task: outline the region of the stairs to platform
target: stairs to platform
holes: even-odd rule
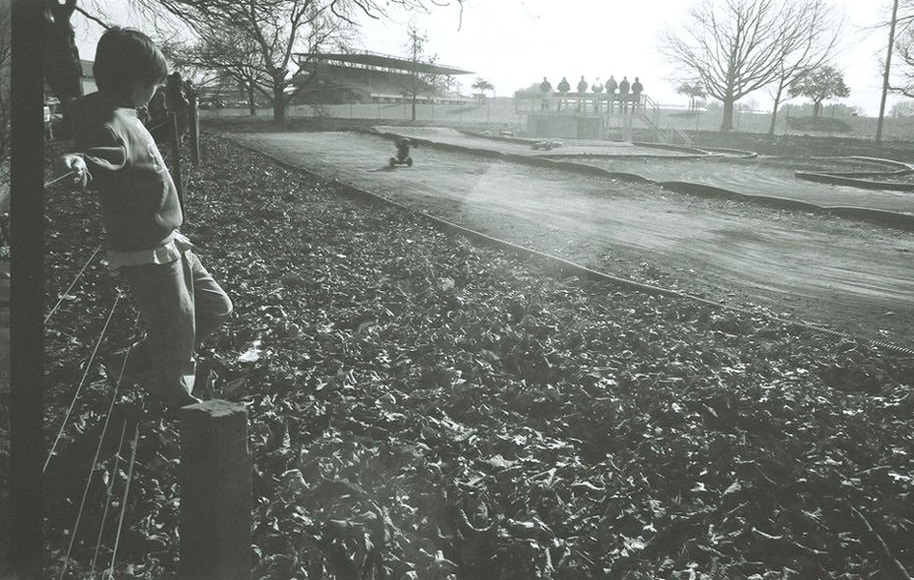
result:
[[[664,115],[659,107],[653,100],[646,96],[643,96],[643,103],[640,116],[649,129],[653,130],[660,142],[670,144],[677,144],[677,139],[683,144],[689,146],[693,146],[693,140],[685,133],[665,120]]]

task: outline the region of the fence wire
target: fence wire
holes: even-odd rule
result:
[[[132,449],[130,462],[123,496],[121,502],[121,509],[114,547],[112,551],[110,566],[108,572],[108,579],[115,580],[114,573],[115,562],[122,532],[131,483],[133,479],[136,456],[139,434],[139,421],[135,425],[132,443]]]
[[[75,406],[98,352],[98,350],[106,334],[121,297],[118,293],[111,309],[90,357],[85,366],[85,370],[64,418],[60,428],[50,450],[41,473],[45,473],[56,448],[61,438]]]
[[[98,463],[116,402],[119,395],[119,390],[133,346],[131,344],[122,363],[105,418],[93,459],[87,477],[77,516],[71,532],[70,540],[60,575],[60,580],[64,578],[76,540],[86,503],[93,476],[97,469]],[[140,321],[138,316],[135,325]]]
[[[64,301],[70,294],[73,288],[82,276],[89,265],[101,249],[101,244],[94,251],[82,268],[61,296],[56,304],[46,316],[44,320],[44,324],[47,324],[50,319]]]
[[[106,498],[98,533],[94,554],[90,566],[93,572],[95,571],[97,562],[101,547],[105,526],[112,501],[115,482],[117,478],[112,476],[106,492]],[[118,445],[117,452],[112,470],[112,473],[117,473],[117,469],[120,461],[126,435],[127,423],[125,422],[122,427]]]

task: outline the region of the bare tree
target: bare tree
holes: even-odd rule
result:
[[[707,94],[703,85],[700,81],[686,81],[679,84],[676,89],[676,93],[688,96],[689,100],[688,111],[693,112],[696,108],[696,101],[707,96]]]
[[[902,29],[907,29],[914,24],[914,0],[899,0],[898,11],[896,15],[896,25]]]
[[[265,95],[273,105],[274,120],[284,123],[287,104],[303,88],[293,86],[293,55],[297,52],[314,53],[315,48],[328,41],[350,22],[349,16],[337,17],[346,6],[334,0],[250,0],[238,1],[210,0],[134,0],[141,8],[150,12],[163,8],[184,21],[198,39],[183,50],[175,50],[174,55],[184,66],[211,67],[236,80],[249,89],[249,101],[254,90]]]
[[[823,102],[831,98],[849,96],[850,92],[844,81],[843,76],[840,71],[829,65],[824,65],[813,70],[808,71],[795,79],[788,88],[790,96],[805,96],[811,99],[813,103],[813,117],[817,118],[821,111]]]
[[[408,95],[411,103],[411,120],[416,121],[416,110],[417,98],[420,93],[428,93],[434,90],[435,79],[426,79],[419,71],[417,66],[421,63],[433,64],[436,57],[427,57],[425,49],[428,39],[426,33],[420,31],[412,21],[407,27],[408,40],[405,47],[413,67]]]
[[[218,43],[204,44],[202,40],[197,43],[190,43],[180,40],[170,40],[159,38],[157,41],[166,58],[173,66],[181,71],[184,79],[191,81],[194,87],[198,90],[217,85],[221,86],[233,82],[238,83],[237,79],[206,58],[206,54],[202,55],[198,52],[204,49],[222,57],[218,63],[223,65],[231,60],[225,57],[230,50],[240,49],[241,44],[236,41],[231,43],[224,43],[224,50],[218,49]]]
[[[808,0],[787,7],[793,12],[791,17],[782,23],[788,26],[781,36],[780,56],[777,68],[777,74],[770,93],[773,100],[773,105],[768,134],[774,134],[779,106],[785,91],[797,78],[818,68],[832,55],[837,44],[844,24],[836,15],[834,7],[828,5],[822,0]],[[795,22],[802,22],[805,28],[796,28]]]
[[[284,122],[287,103],[307,85],[295,78],[294,66],[293,54],[316,54],[321,46],[345,40],[346,31],[355,25],[355,17],[360,13],[375,18],[383,17],[388,6],[397,5],[410,9],[427,10],[426,2],[433,6],[444,6],[454,2],[462,8],[462,0],[336,0],[131,0],[135,6],[152,14],[163,9],[184,21],[199,38],[198,52],[208,57],[198,59],[201,65],[207,60],[250,88],[249,102],[254,90],[266,95],[273,104],[274,120]],[[243,49],[226,51],[231,57],[221,62],[212,60],[217,51],[211,49],[225,46],[226,40]],[[238,55],[241,50],[247,51],[245,55]],[[242,63],[237,56],[245,56]]]
[[[914,24],[909,23],[899,34],[895,41],[895,51],[900,61],[901,67],[899,72],[895,74],[888,89],[914,99]]]
[[[65,0],[62,4],[56,0],[44,0],[45,8],[44,38],[45,42],[45,54],[43,59],[45,80],[52,92],[61,102],[64,120],[61,132],[61,137],[67,137],[70,131],[69,122],[69,104],[76,98],[82,96],[82,70],[73,26],[70,20],[76,8],[76,0]]]
[[[482,77],[477,77],[471,87],[479,91],[480,99],[479,97],[480,102],[485,100],[485,93],[488,91],[494,91],[495,87],[487,80]]]
[[[888,93],[891,89],[891,67],[892,57],[896,42],[896,31],[902,31],[910,24],[910,20],[902,12],[902,21],[899,23],[899,6],[903,9],[911,3],[910,0],[907,0],[903,3],[898,0],[893,0],[892,7],[891,16],[887,25],[889,29],[889,34],[886,51],[886,57],[882,64],[883,74],[883,82],[879,108],[875,141],[877,146],[881,146],[885,112]]]
[[[193,26],[204,23],[206,18],[219,18],[228,12],[237,11],[240,5],[261,5],[264,9],[285,2],[281,0],[130,0],[134,5],[147,10],[153,9],[158,6]],[[324,0],[321,4],[337,19],[354,23],[354,13],[361,13],[372,18],[380,18],[385,16],[389,7],[398,6],[408,10],[427,12],[433,7],[443,7],[455,4],[460,7],[461,18],[464,0]],[[316,0],[307,2],[309,4],[318,4]]]
[[[889,112],[890,118],[914,117],[914,101],[910,100],[905,100],[893,104]]]
[[[284,117],[285,105],[302,89],[301,85],[288,91],[292,78],[284,74],[279,83],[273,73],[278,67],[264,60],[263,53],[254,39],[223,27],[202,27],[196,31],[196,42],[179,42],[163,44],[167,57],[178,67],[196,77],[195,85],[202,88],[210,84],[233,85],[244,91],[247,99],[250,115],[256,115],[256,95],[262,95],[274,106],[274,118],[280,119]]]
[[[710,96],[721,101],[723,105],[722,131],[733,130],[734,104],[741,98],[776,81],[782,71],[782,64],[787,56],[796,55],[809,43],[816,26],[808,20],[815,11],[809,5],[820,5],[820,0],[788,0],[784,2],[773,0],[705,0],[690,12],[690,20],[678,31],[667,31],[663,50],[675,64],[700,80]]]

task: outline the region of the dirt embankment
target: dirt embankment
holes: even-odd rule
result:
[[[685,131],[698,146],[747,150],[767,155],[802,157],[821,156],[850,156],[855,155],[887,158],[914,164],[914,141],[888,140],[877,146],[873,140],[853,137],[806,135],[770,135],[756,133],[736,132],[723,133],[714,131]],[[353,119],[326,117],[288,118],[284,131],[305,131],[365,129],[380,123],[380,119]],[[206,127],[217,131],[252,132],[273,131],[278,129],[271,119],[261,117],[207,117],[202,121]],[[488,125],[467,123],[449,123],[443,119],[432,122],[384,119],[382,124],[410,126],[450,126],[463,129],[485,129]],[[633,138],[637,141],[653,141],[657,138],[654,132],[636,130]],[[513,130],[520,136],[525,131],[523,126],[514,126]]]
[[[908,163],[914,163],[914,141],[885,141],[878,147],[873,140],[847,137],[825,137],[806,135],[778,135],[772,136],[750,133],[688,132],[695,142],[695,146],[716,147],[750,150],[765,155],[774,155],[784,157],[837,156],[860,156],[877,157],[896,160]]]
[[[730,304],[763,304],[777,312],[832,326],[858,336],[909,344],[912,312],[908,305],[911,283],[906,257],[914,250],[910,234],[865,226],[849,220],[803,212],[765,208],[727,200],[698,199],[638,185],[577,176],[571,180],[565,172],[492,161],[458,153],[424,149],[418,168],[403,172],[377,170],[377,160],[385,158],[387,143],[380,139],[343,133],[237,135],[238,140],[291,164],[390,197],[437,216],[509,241],[567,258],[596,269],[639,281],[667,286]]]

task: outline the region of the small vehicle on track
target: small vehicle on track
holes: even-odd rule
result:
[[[389,158],[389,167],[393,168],[398,165],[405,165],[409,167],[413,166],[413,159],[409,156],[410,146],[415,146],[414,142],[407,138],[401,138],[396,141],[397,155]]]
[[[532,149],[537,150],[550,150],[554,148],[561,147],[562,143],[558,141],[541,140],[535,142],[531,145]]]

